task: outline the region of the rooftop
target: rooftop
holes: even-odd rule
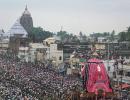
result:
[[[10,36],[20,35],[22,37],[27,37],[28,33],[26,31],[20,23],[20,20],[19,19],[17,20],[16,21],[12,27],[10,29],[7,34]]]

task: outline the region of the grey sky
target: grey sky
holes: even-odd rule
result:
[[[2,28],[6,31],[10,30],[9,29],[13,24],[16,20],[16,19],[20,17],[24,10],[26,3],[28,6],[28,8],[32,15],[34,23],[34,26],[39,26],[43,27],[43,29],[51,31],[56,32],[60,30],[61,26],[63,26],[63,30],[65,30],[72,33],[77,34],[81,31],[84,33],[88,34],[94,32],[110,32],[114,29],[117,33],[121,31],[126,30],[126,27],[130,26],[130,0],[0,0],[0,11],[1,15],[0,20],[0,29]]]

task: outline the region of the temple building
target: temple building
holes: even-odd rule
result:
[[[22,25],[20,24],[20,20],[19,19],[17,20],[16,21],[10,29],[7,34],[10,36],[8,37],[13,37],[26,38],[28,35],[27,31],[26,31]]]
[[[29,41],[28,36],[31,31],[31,30],[33,27],[33,23],[31,15],[27,8],[27,5],[25,9],[25,10],[20,18],[17,20],[16,21],[7,33],[7,34],[9,37],[10,42],[9,43],[9,48],[14,52],[17,54],[19,50],[19,47],[27,47],[29,43]]]
[[[20,19],[20,23],[24,28],[27,32],[29,35],[31,32],[32,27],[33,29],[33,20],[31,16],[31,14],[28,10],[27,5],[25,9],[25,10],[22,15]]]
[[[20,46],[24,46],[24,47],[28,45],[28,34],[26,30],[24,28],[20,23],[20,22],[19,18],[10,29],[7,34],[8,34],[10,38],[8,39],[10,39],[9,46],[10,49],[17,54]]]
[[[1,31],[0,29],[0,51],[4,51],[8,49],[9,40],[8,35],[4,32],[3,28]]]

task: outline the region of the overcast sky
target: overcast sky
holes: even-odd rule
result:
[[[40,26],[44,29],[49,31],[56,32],[60,30],[62,25],[63,26],[63,30],[65,30],[71,33],[77,34],[81,31],[86,34],[89,34],[95,32],[110,32],[114,29],[117,33],[118,32],[126,30],[126,27],[130,26],[130,0],[0,0],[0,29],[2,29],[2,28],[6,31],[10,30],[9,29],[14,23],[22,14],[25,8],[26,4],[28,5],[28,8],[32,16],[34,24],[34,26]]]

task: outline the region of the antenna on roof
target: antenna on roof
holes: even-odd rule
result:
[[[62,25],[60,30],[62,33],[63,27]]]
[[[3,34],[4,33],[4,29],[2,29]]]
[[[27,3],[25,9],[25,10],[29,10],[27,8]]]

